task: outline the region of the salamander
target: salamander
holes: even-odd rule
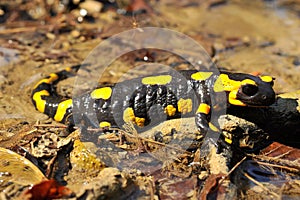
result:
[[[291,146],[295,147],[300,148],[300,90],[294,92],[281,94],[277,95],[275,102],[271,105],[267,107],[243,108],[242,110],[238,107],[234,106],[228,107],[228,112],[245,119],[254,123],[264,130],[265,132],[269,133],[270,139],[272,141],[276,141]]]
[[[260,77],[242,73],[236,73],[222,72],[218,74],[208,71],[184,70],[159,74],[127,80],[107,86],[100,86],[87,93],[73,99],[65,99],[56,92],[56,86],[58,82],[76,74],[80,66],[69,67],[57,73],[52,73],[48,76],[40,80],[34,87],[32,93],[32,101],[37,110],[48,115],[56,121],[71,125],[74,125],[83,121],[88,125],[101,128],[117,126],[118,127],[125,123],[132,123],[139,127],[146,126],[159,119],[169,119],[187,116],[194,115],[197,128],[202,133],[206,133],[208,129],[217,130],[210,122],[211,118],[211,114],[217,106],[218,100],[217,101],[218,94],[226,93],[226,100],[222,99],[227,107],[231,105],[242,107],[257,107],[268,106],[274,103],[275,99],[275,93],[273,89],[273,78],[270,76],[262,76]]]

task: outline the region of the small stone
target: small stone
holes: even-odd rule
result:
[[[93,15],[95,13],[99,13],[101,10],[103,6],[102,3],[92,0],[87,0],[84,2],[80,3],[79,7],[82,9],[85,9],[88,13],[89,15]]]
[[[79,39],[81,42],[85,41],[86,40],[85,36],[80,36]]]
[[[74,38],[78,38],[80,36],[80,32],[78,30],[75,30],[71,31],[71,36]]]
[[[199,180],[203,180],[207,178],[208,176],[208,172],[206,171],[201,171],[199,175],[198,176]]]
[[[299,66],[300,64],[300,58],[299,57],[295,57],[293,61],[293,63],[295,66]]]
[[[8,82],[7,78],[3,75],[0,74],[0,85],[2,85]]]
[[[81,0],[72,0],[73,4],[77,5],[80,1]]]
[[[70,47],[70,43],[66,41],[62,43],[62,48],[65,49],[69,49]]]
[[[51,40],[55,39],[56,36],[53,34],[49,32],[45,34],[47,35],[45,36],[49,39],[53,39]]]
[[[120,158],[121,159],[125,159],[127,156],[127,152],[125,151],[123,152],[118,152],[118,154]]]
[[[216,42],[213,44],[213,48],[215,52],[219,52],[223,51],[226,47],[221,43]]]

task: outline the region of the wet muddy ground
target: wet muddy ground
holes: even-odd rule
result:
[[[209,176],[203,166],[191,165],[200,162],[197,156],[198,151],[185,151],[178,147],[167,149],[171,150],[136,158],[139,153],[157,149],[162,144],[140,141],[138,137],[132,138],[124,133],[126,140],[131,141],[132,146],[121,143],[114,133],[97,140],[101,143],[104,138],[113,142],[118,141],[118,146],[122,151],[108,145],[103,149],[91,142],[96,136],[87,136],[85,145],[79,140],[80,134],[76,132],[67,137],[57,137],[64,129],[61,124],[54,122],[45,115],[35,110],[30,97],[32,89],[37,81],[52,72],[59,71],[66,67],[88,62],[96,63],[101,57],[91,59],[89,55],[102,42],[123,31],[133,29],[133,38],[141,32],[143,27],[160,27],[180,32],[192,38],[202,46],[219,68],[231,71],[275,76],[274,88],[277,94],[299,90],[300,64],[300,6],[299,1],[280,0],[276,1],[242,1],[238,0],[184,1],[145,1],[117,1],[113,3],[84,0],[89,3],[75,3],[63,4],[58,1],[35,1],[30,3],[5,1],[0,3],[0,130],[0,147],[17,151],[29,151],[39,169],[31,165],[27,168],[33,169],[32,174],[38,174],[39,180],[26,180],[26,184],[7,178],[21,188],[11,190],[11,184],[1,186],[1,197],[9,199],[21,195],[34,194],[29,192],[24,194],[30,184],[35,184],[47,178],[54,178],[59,184],[66,185],[71,191],[59,193],[66,196],[73,194],[72,198],[85,199],[102,197],[108,199],[116,198],[175,199],[194,199],[207,197],[219,177],[211,178],[212,182],[204,187],[198,187],[200,182]],[[149,70],[157,71],[155,67],[142,68],[151,61],[170,66],[174,65],[179,69],[189,68],[181,59],[169,53],[151,49],[132,52],[117,58],[106,70],[98,82],[105,83],[117,82],[121,79],[129,79],[135,74],[149,74]],[[260,188],[263,192],[258,198],[269,199],[268,195],[279,198],[279,194],[273,194],[274,188],[267,190],[263,187],[244,193],[238,197],[248,199],[259,194]],[[223,199],[236,197],[238,191],[232,183],[225,179],[219,188],[225,188],[229,193],[219,191]],[[71,96],[75,78],[71,78],[57,85],[59,93],[65,96]],[[185,127],[187,129],[176,131],[185,133],[190,140],[197,140],[201,138],[193,128]],[[219,166],[226,168],[224,161],[216,154],[210,158],[218,164],[207,163],[208,167]],[[291,191],[299,189],[299,178],[290,178],[296,183],[289,185],[285,184],[281,189]],[[100,76],[83,71],[84,80]],[[7,171],[26,177],[30,175],[21,175],[21,166],[19,171],[8,167]],[[216,169],[218,175],[228,173],[228,170]],[[166,130],[163,139],[168,140],[169,134],[173,130]],[[173,121],[165,127],[172,127],[181,122]],[[170,163],[164,162],[167,157],[176,159]],[[168,47],[173,41],[161,41]],[[295,199],[299,197],[295,191],[290,197]],[[117,44],[113,53],[123,47]],[[86,89],[91,85],[77,84]],[[9,157],[4,150],[1,150],[5,158]],[[127,131],[134,134],[134,130],[127,127]],[[178,140],[187,141],[178,136]],[[139,14],[140,9],[146,11]],[[39,174],[38,170],[42,171],[43,175]],[[125,162],[127,158],[131,163]],[[138,162],[132,162],[135,158]]]

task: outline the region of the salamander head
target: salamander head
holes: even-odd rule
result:
[[[275,102],[275,93],[273,89],[273,78],[269,76],[255,76],[247,74],[237,73],[231,74],[221,74],[222,78],[222,83],[225,91],[228,92],[228,102],[233,105],[244,106],[251,106],[255,107],[268,106]]]

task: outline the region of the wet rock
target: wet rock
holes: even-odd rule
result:
[[[14,185],[15,184],[25,186],[30,186],[30,185],[38,183],[43,180],[46,179],[45,177],[38,167],[37,167],[33,164],[27,159],[14,152],[4,148],[0,148],[0,155],[1,159],[0,166],[1,170],[0,183],[0,192],[5,192],[4,189],[10,185]],[[10,190],[6,190],[7,193]],[[7,185],[5,184],[10,183]]]

